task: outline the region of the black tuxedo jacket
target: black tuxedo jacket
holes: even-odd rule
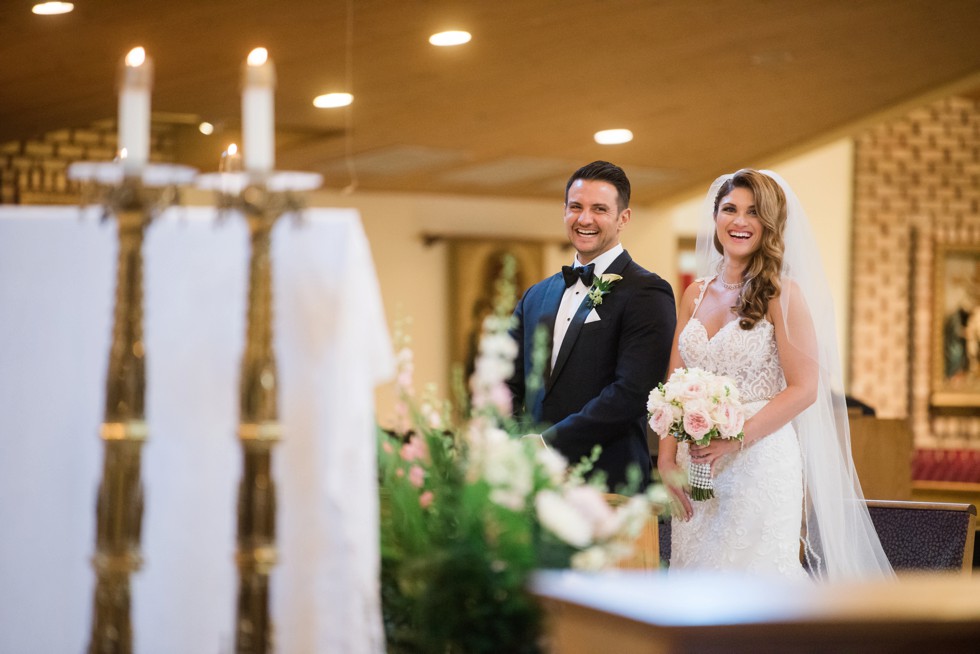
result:
[[[586,297],[573,316],[552,371],[546,363],[545,379],[539,391],[530,391],[528,381],[531,373],[534,332],[540,324],[547,328],[547,361],[550,361],[553,327],[565,287],[560,273],[535,284],[523,295],[515,310],[516,325],[511,332],[519,346],[514,375],[509,382],[516,416],[528,415],[537,423],[549,424],[542,436],[573,464],[588,456],[596,443],[603,449],[594,469],[605,471],[610,491],[626,482],[626,468],[631,464],[638,465],[644,484],[649,483],[651,462],[646,435],[646,405],[649,391],[665,378],[676,324],[676,310],[673,292],[667,281],[637,265],[625,250],[604,272],[622,275],[595,309],[599,319],[585,323],[592,306]]]

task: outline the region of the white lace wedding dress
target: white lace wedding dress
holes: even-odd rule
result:
[[[694,514],[690,521],[672,520],[670,569],[688,568],[743,571],[776,574],[796,578],[808,578],[800,562],[800,540],[803,500],[803,477],[800,447],[792,424],[787,424],[741,451],[718,459],[714,468],[714,499],[693,502]],[[735,379],[748,417],[758,411],[786,385],[777,350],[773,324],[762,319],[750,330],[741,330],[737,320],[729,322],[711,337],[696,316],[699,297],[692,316],[679,337],[678,347],[685,366],[699,368]],[[678,445],[677,460],[682,470],[687,470],[689,459],[687,443]],[[710,279],[702,281],[702,296]]]

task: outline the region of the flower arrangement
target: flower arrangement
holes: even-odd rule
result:
[[[532,430],[510,418],[511,400],[504,381],[512,374],[516,346],[507,334],[511,321],[506,298],[514,264],[506,262],[494,313],[485,320],[475,371],[469,382],[464,418],[453,422],[451,407],[430,398],[416,399],[411,387],[412,352],[406,345],[399,352],[400,425],[380,435],[379,472],[381,499],[382,600],[388,652],[438,652],[443,653],[542,652],[540,609],[524,587],[533,569],[573,567],[592,570],[610,566],[632,553],[632,544],[650,517],[668,501],[662,487],[655,487],[612,507],[602,486],[583,478],[592,463],[587,460],[571,468],[558,453],[521,436]]]
[[[593,307],[601,304],[603,300],[603,296],[610,292],[614,283],[622,278],[619,274],[607,273],[596,277],[588,292],[587,296]]]
[[[649,423],[652,429],[662,439],[672,435],[677,441],[705,445],[715,438],[742,440],[745,417],[734,381],[727,377],[711,373],[698,368],[679,368],[674,370],[667,382],[660,384],[650,392],[648,401]],[[692,500],[702,501],[714,497],[711,465],[691,462],[688,469]]]

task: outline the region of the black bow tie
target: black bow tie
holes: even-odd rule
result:
[[[562,273],[566,288],[573,286],[579,278],[587,287],[591,286],[594,280],[594,262],[587,265],[578,267],[566,266],[562,266]]]

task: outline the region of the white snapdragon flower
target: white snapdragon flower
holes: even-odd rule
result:
[[[615,532],[615,519],[616,513],[608,503],[601,492],[596,487],[589,485],[581,485],[568,488],[564,491],[564,497],[568,503],[576,509],[590,525],[593,541],[599,538],[604,538]]]
[[[489,357],[494,357],[502,359],[511,360],[517,355],[518,349],[516,341],[506,332],[497,332],[484,335],[481,340],[480,349],[482,353]]]
[[[412,349],[406,346],[400,349],[396,354],[396,384],[399,390],[406,395],[411,396],[413,389],[412,389],[414,370],[414,357]]]
[[[516,511],[522,511],[527,505],[528,497],[533,489],[534,475],[534,462],[527,455],[522,443],[513,439],[503,430],[496,426],[488,419],[471,421],[469,433],[469,464],[467,470],[467,478],[471,481],[484,480],[491,488],[490,498],[494,503]]]
[[[485,462],[484,469],[484,478],[492,487],[491,498],[494,502],[512,510],[523,510],[527,504],[527,499],[533,489],[533,461],[526,454],[518,442],[511,440],[503,447],[495,448]]]
[[[552,533],[563,541],[574,547],[583,548],[591,544],[592,534],[592,528],[587,519],[582,516],[580,512],[555,491],[543,490],[537,493],[535,500],[535,507],[538,518],[542,525]]]
[[[537,447],[535,450],[535,459],[545,473],[550,483],[557,486],[563,481],[567,471],[568,464],[566,459],[553,448],[547,447]]]
[[[578,570],[593,571],[601,570],[606,568],[614,561],[610,561],[606,548],[599,546],[594,546],[576,553],[571,557],[570,562],[571,567]]]

